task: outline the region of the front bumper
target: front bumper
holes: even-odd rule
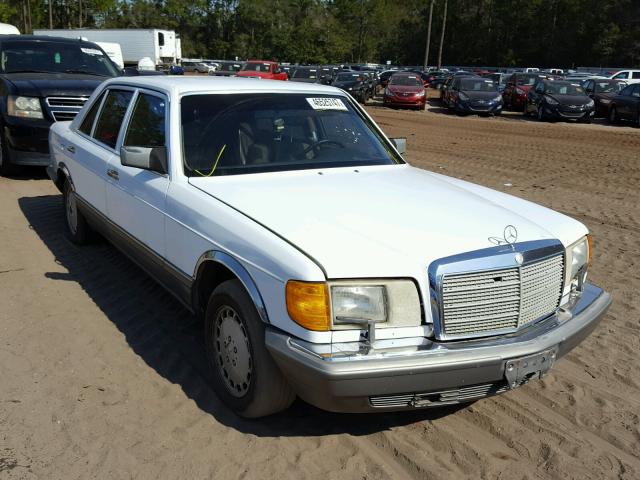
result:
[[[309,403],[326,410],[340,412],[392,411],[472,401],[492,394],[501,393],[511,388],[505,380],[505,366],[508,361],[551,350],[558,359],[579,344],[596,326],[603,317],[611,302],[610,295],[592,284],[587,284],[583,294],[570,309],[564,310],[516,334],[467,341],[436,342],[425,338],[409,339],[408,344],[398,340],[377,342],[372,349],[362,348],[349,354],[339,345],[332,345],[333,351],[343,353],[334,355],[320,354],[318,346],[291,337],[281,331],[267,329],[265,343],[279,367],[299,396]]]
[[[45,119],[38,120],[30,119],[23,119],[11,117],[4,117],[4,138],[7,143],[7,148],[9,155],[9,162],[14,165],[37,166],[45,166],[49,164],[49,154],[48,135],[51,122]]]
[[[585,120],[590,119],[594,117],[595,112],[594,108],[588,109],[582,109],[568,110],[561,108],[558,106],[553,106],[545,105],[544,109],[546,115],[552,118],[558,119],[575,120]]]
[[[414,107],[421,107],[426,105],[426,95],[421,97],[413,96],[402,97],[398,96],[391,96],[385,95],[383,98],[383,105],[385,106]]]
[[[497,114],[502,112],[503,106],[502,102],[496,102],[480,104],[480,103],[465,102],[458,100],[455,105],[456,111],[460,112],[478,114]]]

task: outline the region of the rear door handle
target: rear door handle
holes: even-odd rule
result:
[[[108,169],[107,171],[107,175],[117,181],[119,180],[119,175],[118,171],[112,169]]]
[[[74,151],[76,151],[74,146],[73,145],[69,145],[68,147],[67,145],[67,151],[73,154],[76,152]]]

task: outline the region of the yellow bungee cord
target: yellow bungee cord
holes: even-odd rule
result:
[[[218,154],[214,164],[211,170],[208,174],[206,174],[196,169],[194,169],[195,172],[201,176],[205,177],[209,177],[212,176],[216,169],[219,161],[226,147],[226,144],[224,144]]]

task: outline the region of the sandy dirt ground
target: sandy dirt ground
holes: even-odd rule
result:
[[[590,278],[611,292],[615,302],[605,320],[585,342],[556,365],[548,377],[504,395],[453,408],[393,414],[345,415],[325,413],[298,401],[287,412],[259,421],[240,420],[224,408],[207,385],[199,325],[181,306],[121,254],[104,242],[80,249],[65,239],[60,195],[42,174],[33,173],[16,179],[0,178],[0,479],[183,478],[381,479],[385,478],[640,479],[640,298],[640,241],[640,130],[623,126],[542,124],[517,117],[496,119],[445,115],[435,105],[424,112],[394,111],[371,106],[370,112],[390,135],[406,135],[409,140],[407,159],[414,165],[478,183],[538,202],[585,222],[594,234],[594,258]]]

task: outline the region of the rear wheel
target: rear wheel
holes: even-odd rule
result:
[[[64,184],[63,195],[65,215],[69,238],[75,243],[81,245],[88,243],[90,230],[85,218],[81,211],[78,208],[77,197],[73,188],[68,179],[66,179]]]
[[[205,314],[205,336],[206,350],[213,377],[213,386],[219,398],[231,409],[239,415],[250,418],[261,417],[287,409],[295,398],[295,394],[268,352],[265,345],[265,327],[256,310],[251,299],[242,285],[238,280],[229,280],[218,286],[211,295]]]

